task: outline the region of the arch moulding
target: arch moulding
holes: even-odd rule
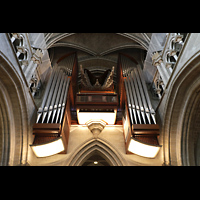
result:
[[[96,138],[91,138],[93,139],[90,139],[83,144],[78,147],[72,155],[69,161],[69,166],[80,166],[86,161],[89,156],[96,151],[102,155],[107,161],[111,166],[121,166],[125,165],[123,162],[122,156],[106,141],[100,138],[94,139]]]
[[[29,132],[28,123],[28,117],[27,102],[26,95],[24,95],[24,87],[22,82],[17,72],[12,64],[6,56],[0,51],[0,69],[1,73],[0,74],[0,121],[1,119],[0,128],[0,139],[1,143],[0,152],[0,165],[21,165],[26,164],[27,157],[28,137],[28,130]]]
[[[188,60],[191,60],[184,65],[182,69],[176,77],[177,77],[171,85],[169,91],[164,111],[165,115],[163,119],[162,128],[163,139],[164,157],[166,165],[189,165],[189,155],[188,146],[189,142],[188,140],[190,132],[188,127],[190,126],[191,117],[195,107],[196,103],[199,98],[200,78],[199,80],[200,68],[200,51]]]

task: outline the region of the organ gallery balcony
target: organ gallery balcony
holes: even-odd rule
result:
[[[103,120],[108,124],[115,124],[118,102],[118,95],[115,93],[106,93],[101,92],[97,93],[83,93],[77,94],[76,98],[76,102],[77,116],[79,124],[84,124],[88,121],[92,119],[99,119]]]
[[[118,104],[118,97],[116,93],[79,93],[81,94],[77,94],[76,99],[76,108],[83,109],[113,109],[117,108]]]

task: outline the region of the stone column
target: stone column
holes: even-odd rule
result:
[[[166,68],[165,67],[163,63],[163,61],[159,53],[157,51],[152,57],[152,66],[153,64],[156,68],[157,67],[159,73],[164,83],[164,85],[166,85],[168,81],[169,77],[169,75]]]
[[[20,62],[22,70],[23,70],[24,73],[28,65],[28,60],[21,60]]]
[[[27,78],[27,82],[29,83],[33,74],[36,69],[38,65],[39,64],[43,61],[42,60],[43,55],[42,50],[37,49],[35,53],[33,55],[25,73],[25,75]]]

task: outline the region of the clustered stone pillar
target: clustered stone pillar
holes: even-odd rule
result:
[[[26,72],[25,70],[25,75],[27,78],[27,82],[29,83],[32,77],[32,76],[38,65],[39,64],[43,61],[41,61],[43,56],[42,50],[38,49],[37,49],[35,53],[34,53],[28,66]]]

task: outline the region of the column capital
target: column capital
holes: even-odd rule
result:
[[[174,38],[173,41],[174,43],[178,43],[182,41],[183,37],[183,35],[181,35],[177,34]]]
[[[177,52],[176,49],[172,49],[168,50],[167,54],[169,57],[172,56],[176,55]]]
[[[162,63],[163,61],[160,54],[157,52],[153,54],[152,59],[152,65],[156,67]]]
[[[17,46],[18,53],[19,52],[25,54],[28,50],[23,46]]]
[[[12,34],[12,38],[13,37],[16,39],[21,39],[22,38],[20,33],[10,33]]]
[[[42,50],[38,49],[37,49],[35,53],[33,55],[31,59],[35,64],[39,64],[42,63],[42,59],[43,55]]]

